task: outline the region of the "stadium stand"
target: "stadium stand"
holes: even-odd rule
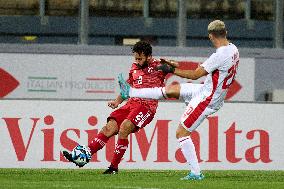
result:
[[[201,0],[192,0],[187,2],[187,13],[189,18],[197,18],[199,19],[220,17],[228,19],[240,19],[244,17],[245,4],[244,0],[219,0],[215,1]],[[93,16],[126,16],[124,17],[142,16],[143,8],[143,0],[90,0],[90,15]],[[0,0],[0,15],[37,15],[39,11],[39,0],[27,0],[23,1],[15,0]],[[52,16],[75,16],[78,12],[79,0],[46,0],[47,15]],[[177,0],[166,0],[162,1],[158,0],[150,0],[150,17],[176,17],[177,9]],[[269,0],[251,0],[252,6],[251,4],[252,19],[265,20],[273,20],[273,1]]]
[[[176,46],[176,26],[177,4],[177,0],[167,0],[163,1],[153,0],[150,1],[150,18],[143,18],[143,0],[90,0],[90,22],[89,44],[94,45],[122,45],[124,39],[138,38],[150,41],[153,45],[162,46]],[[46,16],[47,24],[43,26],[40,21],[39,14],[39,0],[28,0],[24,1],[12,0],[8,1],[0,0],[0,17],[1,23],[0,34],[0,43],[51,43],[74,44],[78,43],[78,20],[79,0],[46,0]],[[230,39],[241,47],[266,48],[273,48],[273,5],[272,1],[266,0],[252,0],[252,10],[251,21],[244,20],[244,0],[238,0],[234,1],[226,0],[211,1],[203,0],[194,0],[187,3],[188,26],[187,33],[187,46],[193,47],[208,46],[207,34],[205,28],[209,21],[216,18],[225,19],[232,31],[228,32],[231,34]]]

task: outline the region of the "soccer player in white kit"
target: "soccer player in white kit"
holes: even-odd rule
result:
[[[123,98],[135,97],[157,99],[174,98],[184,100],[188,105],[180,120],[180,123],[176,131],[176,137],[180,145],[181,150],[183,154],[190,166],[191,170],[188,175],[180,179],[185,180],[202,180],[204,177],[200,169],[194,145],[191,139],[190,135],[202,122],[206,117],[214,113],[222,107],[226,95],[229,87],[232,83],[235,77],[239,61],[239,53],[237,47],[227,40],[227,31],[224,22],[219,20],[215,20],[208,25],[208,29],[209,39],[217,50],[204,62],[195,70],[182,70],[177,68],[177,63],[172,61],[161,59],[161,62],[165,62],[158,69],[167,73],[171,73],[184,78],[195,80],[205,75],[206,77],[204,84],[194,84],[190,83],[174,84],[164,87],[136,89],[131,88],[125,80],[121,76],[119,79],[121,94]]]

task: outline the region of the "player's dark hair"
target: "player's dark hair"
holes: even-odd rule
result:
[[[147,42],[143,41],[139,41],[133,46],[132,51],[134,53],[136,53],[140,54],[142,53],[146,56],[148,56],[152,55],[152,46]]]

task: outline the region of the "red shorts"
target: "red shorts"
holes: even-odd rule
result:
[[[145,106],[138,103],[128,103],[111,113],[107,120],[113,119],[117,121],[118,127],[120,127],[121,123],[126,119],[131,121],[136,127],[139,127],[137,129],[145,127],[145,126],[151,122],[154,117],[155,114],[152,113],[149,108]]]

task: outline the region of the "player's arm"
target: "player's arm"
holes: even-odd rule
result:
[[[121,96],[122,95],[118,95],[115,100],[113,100],[108,102],[108,106],[112,108],[113,109],[117,108],[119,104],[120,104],[124,101]]]
[[[118,105],[122,103],[124,100],[121,96],[122,95],[118,95],[116,99],[114,100]]]
[[[175,68],[178,68],[179,67],[179,63],[177,61],[171,60],[167,60],[163,58],[160,58],[160,63],[163,64],[167,64]]]
[[[185,78],[194,80],[199,79],[199,78],[207,75],[208,73],[202,66],[198,66],[198,68],[194,70],[184,70],[176,68],[174,69],[173,74],[174,74],[183,78]]]
[[[157,67],[157,69],[163,71],[165,73],[172,73],[183,78],[191,79],[194,80],[198,79],[203,76],[207,75],[208,73],[202,66],[198,66],[198,68],[194,70],[186,70],[180,69],[170,65],[171,64],[165,63]]]

